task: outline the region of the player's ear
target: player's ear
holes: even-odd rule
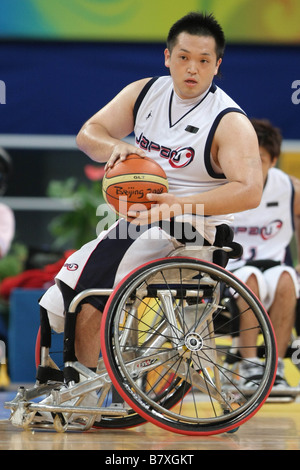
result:
[[[274,157],[271,162],[271,167],[275,167],[277,163],[278,159],[278,157]]]
[[[165,60],[165,65],[168,69],[170,66],[170,55],[171,55],[169,50],[167,47],[164,52]]]
[[[219,68],[222,62],[222,61],[221,57],[217,62],[215,71],[215,75],[217,75],[219,71]]]

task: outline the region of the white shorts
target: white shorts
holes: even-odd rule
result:
[[[279,279],[283,272],[288,272],[292,279],[294,284],[296,297],[299,298],[299,284],[295,270],[291,267],[283,265],[279,265],[268,269],[263,272],[256,267],[252,266],[244,266],[234,271],[234,275],[246,284],[250,276],[253,274],[255,275],[257,280],[259,292],[259,298],[267,311],[273,303],[275,296]]]
[[[90,288],[113,288],[133,270],[145,263],[156,259],[168,256],[174,249],[174,239],[167,233],[157,226],[145,229],[141,235],[133,238],[128,237],[126,231],[127,224],[123,219],[114,224],[109,230],[101,233],[98,238],[86,244],[68,258],[56,277],[56,281],[61,281],[77,293]],[[48,313],[50,324],[54,331],[61,332],[64,327],[64,304],[62,294],[56,283],[44,295],[39,303]],[[107,299],[97,296],[89,298],[89,302],[102,311]]]
[[[113,288],[133,270],[145,263],[168,256],[174,249],[174,238],[162,228],[156,226],[144,227],[142,232],[132,237],[127,236],[128,223],[122,218],[106,231],[102,232],[96,239],[88,243],[69,257],[56,277],[56,281],[62,282],[78,293],[86,289],[97,288]],[[64,304],[62,294],[56,283],[44,295],[40,301],[40,305],[47,310],[51,327],[58,332],[64,331]],[[102,312],[107,299],[99,296],[89,297],[88,301]],[[216,227],[210,226],[209,235],[206,239],[211,245],[215,239]],[[200,229],[204,226],[203,222],[196,226],[204,241],[204,236],[208,234]]]
[[[64,331],[64,304],[62,295],[59,287],[55,284],[48,289],[40,300],[39,305],[46,309],[48,313],[48,316],[51,327],[55,332],[60,333]]]

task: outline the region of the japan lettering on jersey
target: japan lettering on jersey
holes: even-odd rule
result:
[[[260,204],[257,208],[247,211],[235,214],[233,226],[234,232],[234,240],[242,245],[243,249],[243,255],[241,259],[237,260],[229,260],[228,269],[232,270],[242,266],[248,261],[261,260],[271,260],[284,262],[286,255],[286,251],[292,239],[294,230],[293,213],[293,206],[294,192],[292,183],[288,175],[276,168],[270,168]]]
[[[190,164],[193,160],[195,155],[195,150],[191,147],[172,149],[167,147],[163,145],[160,145],[154,142],[150,141],[142,134],[136,138],[136,143],[144,150],[151,152],[158,152],[159,156],[168,160],[169,164],[174,168],[182,168]]]
[[[226,179],[224,175],[214,170],[211,158],[211,147],[215,131],[220,121],[225,114],[231,112],[243,113],[240,107],[224,92],[213,84],[204,96],[175,122],[171,122],[171,106],[175,106],[172,102],[172,97],[174,93],[172,79],[168,76],[151,79],[141,93],[136,103],[134,111],[135,119],[135,125],[134,129],[136,144],[142,148],[148,156],[157,161],[165,171],[169,181],[169,191],[179,195],[189,195],[200,193],[226,183]]]

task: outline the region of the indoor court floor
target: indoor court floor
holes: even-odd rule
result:
[[[15,395],[15,391],[0,392],[0,450],[41,450],[52,451],[67,450],[84,451],[89,450],[116,451],[137,451],[146,450],[165,455],[176,452],[183,456],[189,451],[214,450],[271,450],[275,451],[292,450],[300,450],[300,396],[293,403],[265,403],[255,416],[241,426],[238,431],[232,434],[220,434],[212,436],[198,437],[181,435],[166,431],[150,423],[145,424],[135,428],[123,430],[93,430],[82,433],[74,432],[58,433],[53,431],[39,430],[32,430],[26,431],[12,426],[8,419],[10,411],[4,408],[3,403],[12,399]]]

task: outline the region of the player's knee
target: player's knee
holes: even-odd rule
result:
[[[248,278],[246,282],[247,286],[255,293],[257,294],[259,291],[259,284],[258,279],[255,273],[252,273]]]
[[[277,292],[283,295],[287,295],[296,296],[295,291],[294,282],[292,277],[288,271],[284,271],[280,276],[277,286]]]

